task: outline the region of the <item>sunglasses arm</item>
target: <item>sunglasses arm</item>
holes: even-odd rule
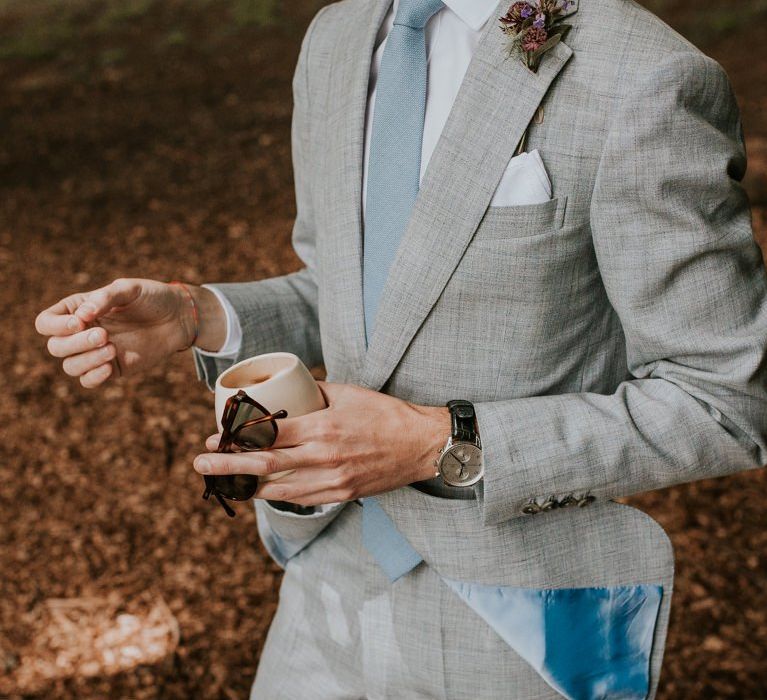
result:
[[[218,491],[214,491],[213,494],[220,504],[225,511],[227,515],[231,518],[235,517],[236,514],[234,510],[229,506],[221,495]]]
[[[246,421],[245,422],[248,426],[277,419],[286,418],[288,414],[287,410],[282,409],[273,414],[264,415],[264,416]]]
[[[235,517],[235,511],[228,505],[220,494],[215,488],[207,486],[202,496],[203,500],[208,500],[211,495],[215,496],[216,500],[219,502],[226,513],[230,517]]]

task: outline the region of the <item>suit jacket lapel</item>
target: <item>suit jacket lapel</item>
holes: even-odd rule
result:
[[[328,127],[328,157],[332,159],[326,188],[333,200],[334,216],[325,243],[332,279],[322,281],[332,291],[328,297],[332,306],[333,342],[344,359],[344,370],[340,378],[346,381],[353,381],[360,376],[366,350],[364,322],[362,275],[362,231],[361,196],[365,119],[371,63],[378,31],[393,0],[367,0],[349,8],[346,12],[359,14],[349,16],[347,36],[335,46],[331,63],[330,89],[326,98],[326,109],[331,118]]]
[[[374,333],[366,352],[361,375],[361,384],[379,391],[395,368],[413,337],[435,303],[461,258],[483,216],[506,166],[523,134],[552,82],[572,55],[572,50],[562,41],[543,57],[537,73],[532,73],[515,57],[507,58],[506,37],[491,20],[481,38],[423,179],[410,221],[401,241],[379,302]],[[360,284],[359,308],[354,310],[363,318]],[[505,1],[499,5],[499,12],[507,7]]]

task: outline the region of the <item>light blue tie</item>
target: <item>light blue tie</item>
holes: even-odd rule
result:
[[[419,188],[427,80],[427,59],[424,27],[430,18],[444,6],[442,0],[401,0],[383,54],[377,81],[372,131],[369,151],[363,255],[363,293],[366,341],[372,337],[374,320],[381,293],[400,241],[408,222]]]

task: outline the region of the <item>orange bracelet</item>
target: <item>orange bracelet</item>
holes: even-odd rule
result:
[[[178,352],[182,352],[187,350],[193,346],[197,340],[199,333],[199,315],[197,306],[193,296],[185,283],[178,281],[172,281],[167,284],[181,287],[185,292],[189,299],[191,305],[193,321],[194,321],[194,335],[189,345],[179,350]]]

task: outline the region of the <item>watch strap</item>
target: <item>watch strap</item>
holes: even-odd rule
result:
[[[479,438],[476,425],[476,416],[473,404],[466,400],[451,400],[446,403],[451,415],[451,436],[453,441],[469,442],[479,444]]]

